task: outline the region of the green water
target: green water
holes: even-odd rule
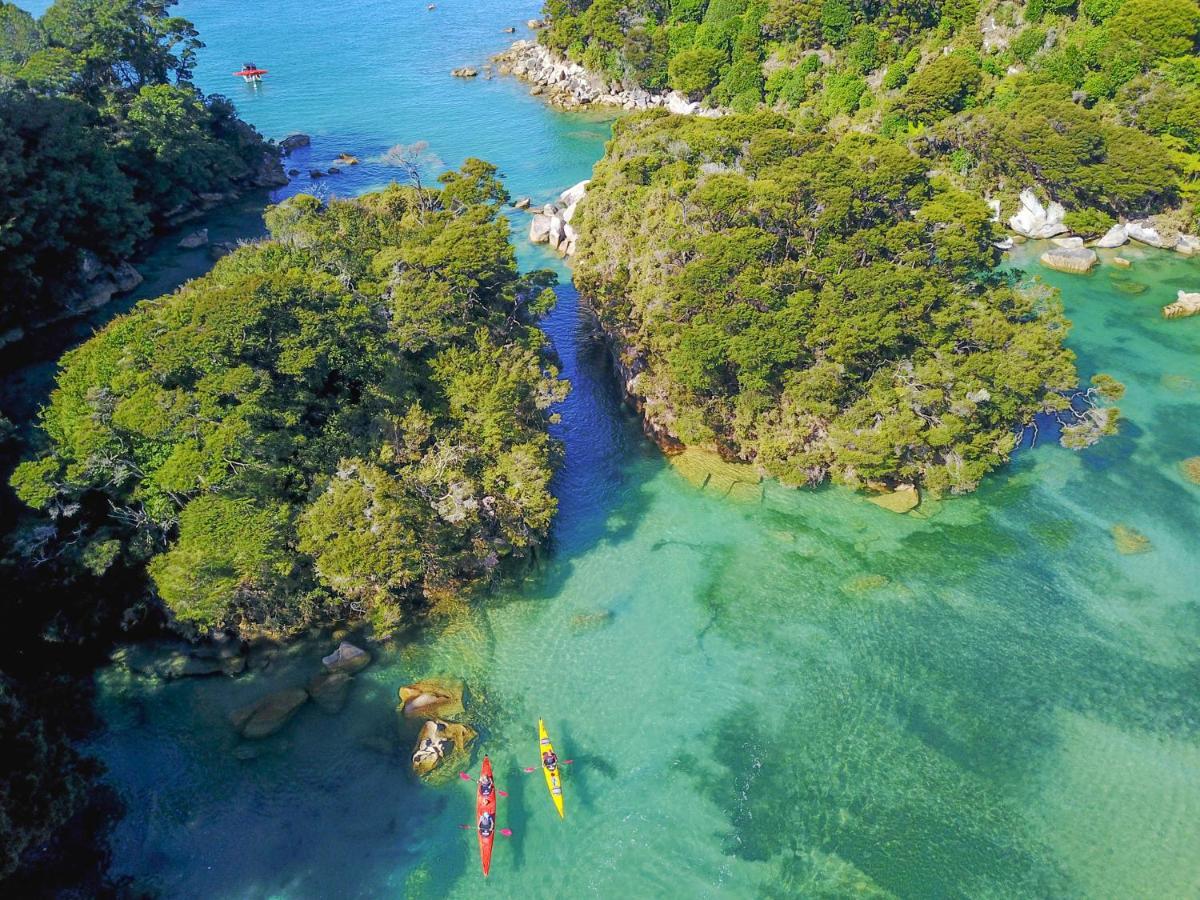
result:
[[[159,683],[107,669],[98,676],[106,730],[92,743],[130,810],[113,834],[113,872],[166,895],[208,897],[753,897],[757,896],[1192,897],[1200,895],[1200,625],[1198,619],[1200,488],[1184,480],[1177,462],[1200,453],[1200,319],[1163,322],[1158,311],[1179,289],[1200,287],[1200,264],[1135,249],[1132,271],[1045,277],[1063,289],[1082,375],[1104,370],[1127,384],[1120,435],[1080,454],[1057,448],[1048,432],[975,495],[897,517],[839,489],[798,492],[767,484],[760,501],[738,502],[692,488],[646,443],[621,405],[568,284],[546,324],[576,390],[561,411],[567,461],[555,484],[561,506],[552,551],[525,584],[503,591],[448,630],[403,635],[355,679],[348,708],[332,717],[310,705],[246,760],[225,715],[274,688],[304,684],[332,644],[326,637],[296,645],[254,676]],[[585,175],[602,150],[604,123],[552,113],[508,81],[452,81],[444,70],[481,60],[507,40],[498,29],[534,16],[537,3],[362,4],[344,9],[308,3],[206,1],[183,4],[207,42],[198,76],[205,89],[228,89],[246,115],[275,137],[297,128],[314,133],[312,160],[351,151],[366,159],[395,143],[424,139],[447,165],[473,153],[499,163],[514,193],[545,198]],[[489,752],[506,791],[490,880],[481,879],[471,821],[472,787],[455,779],[439,786],[419,783],[406,769],[415,730],[395,714],[397,686],[436,673],[466,679],[468,720],[482,732],[473,763]],[[566,767],[566,821],[558,820],[535,764],[537,718],[544,717]],[[388,179],[384,167],[366,164],[342,178],[292,188],[353,193]],[[257,93],[227,82],[244,57],[272,69],[273,82]],[[1109,531],[1115,523],[1135,528],[1151,540],[1151,552],[1121,556]],[[523,263],[541,266],[548,257],[522,247]],[[1039,269],[1028,250],[1013,263]]]

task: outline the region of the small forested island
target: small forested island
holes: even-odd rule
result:
[[[380,636],[391,633],[409,614],[460,600],[498,574],[504,561],[529,554],[545,536],[556,506],[548,487],[557,451],[546,430],[550,408],[568,388],[556,375],[542,333],[529,325],[543,302],[544,272],[519,278],[506,224],[496,211],[508,197],[489,164],[470,159],[461,171],[442,174],[442,190],[395,186],[377,194],[325,204],[302,194],[268,211],[269,241],[240,249],[173,295],[141,304],[66,356],[41,424],[48,452],[17,467],[12,482],[21,500],[50,514],[58,532],[38,551],[64,565],[63,552],[97,577],[114,565],[147,567],[157,593],[179,628],[199,635],[214,630],[282,636],[311,623],[367,616]]]
[[[1049,297],[1037,300],[990,274],[997,257],[986,203],[927,173],[927,163],[893,141],[854,132],[838,137],[792,127],[787,119],[772,113],[707,120],[650,112],[620,122],[576,219],[583,239],[576,257],[576,280],[612,337],[625,382],[653,433],[666,443],[717,445],[725,454],[755,462],[787,482],[816,484],[828,477],[852,486],[918,484],[938,492],[972,490],[984,473],[1006,460],[1016,441],[1016,427],[1041,411],[1063,410],[1076,378],[1071,354],[1061,345],[1067,324]]]
[[[200,43],[193,24],[169,13],[176,0],[57,0],[38,21],[14,4],[0,1],[0,265],[0,345],[19,339],[28,329],[102,305],[116,292],[134,288],[142,278],[129,263],[142,241],[156,229],[176,225],[202,209],[233,199],[242,190],[286,184],[276,151],[220,96],[205,97],[190,81]]]

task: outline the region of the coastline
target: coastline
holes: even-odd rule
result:
[[[532,86],[531,93],[562,109],[575,110],[596,106],[606,106],[632,111],[662,108],[677,115],[695,115],[712,118],[723,116],[727,112],[720,108],[706,108],[677,91],[653,92],[640,87],[628,88],[559,55],[533,40],[517,40],[506,50],[491,58],[499,74],[518,78]]]

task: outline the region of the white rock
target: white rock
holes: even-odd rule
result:
[[[993,211],[992,222],[999,223],[1001,219],[1001,200],[998,198],[992,198],[986,200],[988,207]]]
[[[1066,249],[1052,249],[1043,254],[1040,258],[1041,263],[1046,267],[1059,271],[1077,274],[1086,274],[1099,261],[1095,251],[1089,248],[1070,248]]]
[[[1181,235],[1174,249],[1178,252],[1184,255],[1189,256],[1200,254],[1200,238],[1192,235]]]
[[[1125,226],[1121,224],[1116,224],[1109,229],[1100,239],[1096,241],[1095,246],[1104,249],[1110,249],[1122,246],[1128,242],[1128,237]]]
[[[1024,189],[1020,195],[1020,209],[1009,221],[1009,227],[1018,234],[1033,239],[1048,239],[1070,230],[1063,224],[1065,209],[1058,202],[1052,202],[1047,206],[1043,206],[1031,189]]]
[[[1165,248],[1174,245],[1162,236],[1156,228],[1143,222],[1130,222],[1125,227],[1127,235],[1130,239],[1157,248]]]
[[[667,110],[673,114],[682,115],[694,115],[700,110],[700,104],[688,101],[684,95],[676,91],[672,91],[665,97],[665,105]]]
[[[560,217],[555,217],[550,219],[548,235],[548,240],[552,249],[558,249],[565,236],[565,224]]]
[[[572,207],[585,195],[590,179],[585,179],[562,192],[559,197],[559,205],[562,207]]]
[[[997,249],[1004,251],[1012,250],[1015,245],[1015,243],[1011,237],[1007,237],[999,241],[994,242],[993,246]]]
[[[1055,246],[1066,249],[1079,249],[1084,247],[1084,243],[1083,238],[1075,236],[1070,237],[1061,237],[1052,239],[1052,242]]]
[[[554,219],[543,214],[537,214],[532,218],[529,235],[529,238],[532,243],[542,243],[548,241],[550,233],[551,223]]]

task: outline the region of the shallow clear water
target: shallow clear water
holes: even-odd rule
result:
[[[1135,268],[1080,277],[1041,273],[1063,289],[1083,376],[1105,370],[1127,384],[1121,434],[1079,454],[1044,441],[968,498],[926,505],[900,518],[839,489],[798,492],[767,484],[760,499],[741,501],[694,489],[645,441],[621,406],[568,285],[546,323],[574,387],[558,430],[567,446],[553,550],[526,584],[497,595],[449,630],[402,637],[355,680],[347,710],[330,717],[311,705],[243,760],[225,714],[275,687],[304,684],[330,640],[298,644],[263,673],[232,680],[144,681],[111,669],[100,674],[100,702],[109,727],[94,743],[131,811],[114,833],[115,871],[168,895],[218,897],[630,896],[1189,897],[1200,895],[1200,624],[1197,606],[1200,488],[1185,480],[1177,462],[1200,452],[1200,319],[1164,322],[1158,312],[1179,287],[1200,287],[1200,263],[1129,249]],[[197,78],[207,90],[223,89],[271,137],[300,129],[315,135],[309,158],[326,166],[342,150],[367,159],[393,144],[425,139],[447,165],[476,154],[499,164],[514,194],[543,199],[584,176],[603,148],[604,124],[550,112],[515,83],[448,78],[449,67],[480,63],[536,10],[537,2],[364,4],[343,8],[306,2],[186,2],[207,43]],[[483,883],[471,833],[472,786],[419,784],[405,765],[415,731],[394,712],[397,686],[436,673],[468,682],[467,719],[481,731],[474,762],[488,751],[506,791],[492,873]],[[566,767],[566,821],[557,821],[535,763],[536,719],[544,716]],[[349,194],[388,180],[384,167],[366,163],[317,187]],[[1121,556],[1109,531],[1115,523],[1136,528],[1152,541],[1150,553]],[[272,71],[258,92],[227,76],[248,58]],[[524,265],[545,265],[549,257],[522,244]],[[1013,262],[1040,270],[1026,250]]]

